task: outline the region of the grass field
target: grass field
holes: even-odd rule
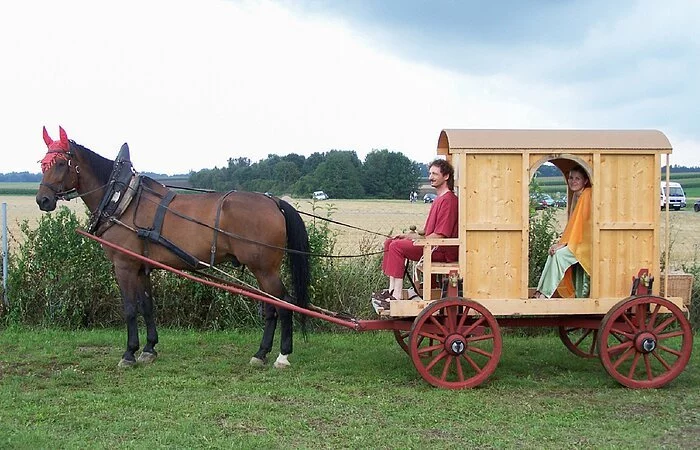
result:
[[[161,330],[160,358],[152,365],[128,370],[116,369],[125,336],[121,329],[66,332],[54,330],[3,330],[0,338],[0,446],[4,448],[263,448],[267,449],[312,448],[456,449],[471,448],[630,448],[696,448],[700,438],[700,344],[696,339],[694,354],[685,371],[665,389],[633,390],[620,387],[605,371],[599,361],[579,358],[570,353],[554,335],[531,337],[505,335],[502,359],[493,376],[482,387],[458,392],[434,388],[424,382],[389,332],[311,334],[307,342],[298,340],[289,370],[254,369],[246,365],[260,338],[259,332],[204,332]]]

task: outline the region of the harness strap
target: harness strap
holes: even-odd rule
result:
[[[231,194],[237,191],[233,190],[228,192],[219,198],[217,205],[217,209],[213,233],[213,237],[211,249],[210,260],[210,266],[214,266],[215,261],[216,249],[218,235],[219,229],[219,225],[221,213],[223,206],[224,200]]]
[[[201,268],[200,261],[192,255],[181,249],[162,235],[161,234],[164,218],[170,203],[176,195],[174,191],[168,191],[162,199],[158,206],[154,216],[153,229],[147,229],[139,228],[137,232],[138,237],[158,244],[163,246],[175,254],[175,255],[194,268]]]

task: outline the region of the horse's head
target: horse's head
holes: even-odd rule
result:
[[[36,198],[36,202],[42,211],[53,211],[56,207],[57,200],[64,199],[65,195],[77,189],[78,187],[78,175],[79,171],[77,165],[72,162],[74,154],[71,143],[68,139],[65,131],[59,126],[60,135],[60,139],[56,141],[51,139],[45,127],[44,126],[43,133],[44,140],[48,148],[47,153],[41,161],[41,167],[43,175]]]

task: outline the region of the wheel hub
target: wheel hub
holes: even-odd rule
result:
[[[644,332],[639,334],[635,339],[635,346],[638,351],[642,353],[649,353],[653,352],[656,348],[657,344],[656,338],[653,334],[648,332]]]
[[[466,343],[462,335],[450,335],[445,341],[445,348],[448,353],[454,356],[460,355],[464,353],[466,349]]]

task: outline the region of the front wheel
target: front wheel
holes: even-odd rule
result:
[[[502,347],[502,339],[497,321],[485,307],[474,301],[457,298],[447,298],[432,303],[417,316],[412,327],[408,344],[410,355],[416,369],[427,382],[437,387],[452,389],[470,388],[481,384],[494,372],[500,358]]]
[[[636,389],[661,387],[675,379],[684,369],[689,361],[692,349],[693,334],[689,321],[679,307],[665,298],[651,296],[641,296],[627,298],[615,305],[602,320],[598,340],[598,347],[601,361],[606,371],[621,384],[627,387]]]

